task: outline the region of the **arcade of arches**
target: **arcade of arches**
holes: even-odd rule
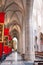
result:
[[[16,51],[20,53],[20,55],[24,55],[24,59],[29,61],[33,61],[36,60],[36,55],[37,55],[41,56],[41,54],[43,58],[43,52],[42,54],[43,50],[43,0],[38,1],[40,0],[0,0],[0,12],[5,12],[5,24],[4,22],[5,28],[9,28],[9,32],[12,38],[13,41],[16,37],[16,41],[12,42],[14,43],[18,43],[14,45],[13,43],[14,48],[13,46],[13,48],[16,50],[18,50]]]

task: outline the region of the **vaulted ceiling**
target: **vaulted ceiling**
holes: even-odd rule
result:
[[[17,30],[19,33],[22,27],[23,21],[22,22],[24,15],[25,17],[26,4],[26,0],[0,0],[0,11],[4,11],[5,13],[5,27],[8,27],[11,34],[13,35],[15,34],[11,32],[14,32],[15,29],[17,33]]]

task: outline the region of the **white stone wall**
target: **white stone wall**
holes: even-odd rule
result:
[[[38,1],[40,0],[34,0],[33,9],[33,15],[32,20],[34,24],[33,29],[33,33],[34,41],[33,42],[35,46],[35,36],[37,36],[37,39],[38,51],[41,51],[40,44],[40,32],[43,32],[43,25],[42,18],[43,20],[42,11],[42,4],[43,4],[42,0]],[[34,32],[35,31],[37,32]]]

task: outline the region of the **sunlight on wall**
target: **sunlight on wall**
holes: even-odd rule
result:
[[[13,39],[15,45],[15,49],[17,49],[17,38],[15,36]]]
[[[36,22],[36,26],[38,23],[38,26],[41,26],[41,12],[42,0],[38,1],[40,0],[34,0],[33,11],[33,22]]]
[[[40,0],[34,0],[33,8],[32,19],[33,24],[32,22],[33,30],[33,42],[35,46],[35,36],[37,36],[37,42],[39,49],[38,49],[40,52],[40,33],[42,30],[42,16],[41,12],[42,8],[42,0],[38,1]],[[33,25],[34,22],[34,27]],[[38,43],[39,43],[39,44],[38,45]]]
[[[17,49],[17,45],[18,41],[16,37],[14,37],[13,40],[14,41],[13,48],[14,46],[16,51]],[[15,57],[15,61],[17,61],[17,52],[15,52],[14,57],[15,55],[14,59]]]

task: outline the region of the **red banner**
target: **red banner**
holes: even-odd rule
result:
[[[4,35],[7,36],[9,35],[9,29],[8,28],[4,28]]]
[[[12,38],[10,34],[9,36],[9,40],[12,40]]]
[[[5,13],[4,12],[0,12],[0,58],[2,58],[3,50],[3,46],[2,42],[4,41],[4,36],[3,38],[4,32],[4,23],[3,25],[4,21]]]
[[[0,58],[2,58],[3,50],[3,45],[4,44],[0,43]]]
[[[4,12],[0,12],[0,23],[4,23],[5,15],[5,13]]]
[[[4,50],[3,50],[5,55],[9,54],[8,53],[8,46],[4,46]]]

